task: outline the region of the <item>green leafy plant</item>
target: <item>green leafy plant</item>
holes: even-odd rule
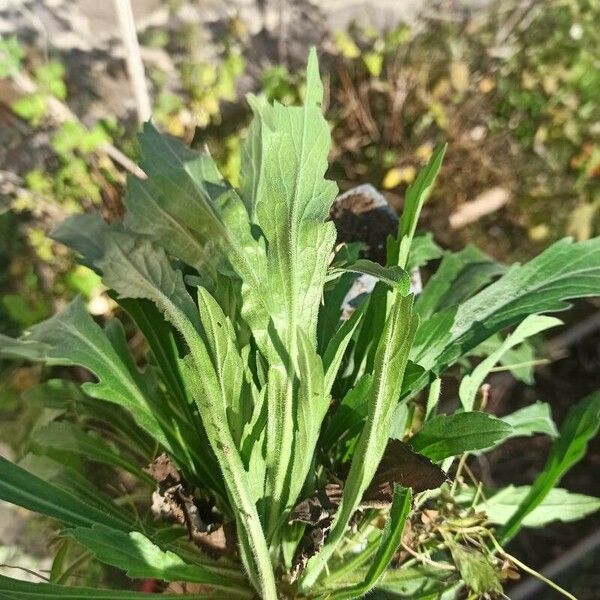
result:
[[[144,351],[132,354],[121,319],[96,324],[80,299],[18,339],[0,338],[4,357],[87,369],[96,379],[82,384],[53,378],[29,392],[27,401],[52,409],[51,418],[32,435],[30,454],[19,464],[0,459],[0,498],[58,520],[62,539],[85,550],[84,555],[124,571],[131,578],[152,578],[189,591],[189,598],[360,598],[371,591],[403,597],[437,597],[465,587],[472,597],[500,592],[507,569],[528,569],[500,546],[524,525],[539,525],[557,518],[574,519],[598,509],[598,500],[555,488],[565,471],[581,458],[600,421],[600,394],[594,394],[575,406],[557,431],[546,404],[537,403],[500,420],[486,412],[481,385],[495,364],[520,349],[525,340],[561,322],[543,314],[565,309],[569,300],[600,293],[600,238],[578,243],[563,239],[527,264],[505,268],[472,248],[458,254],[442,253],[429,238],[415,235],[419,213],[436,179],[445,149],[438,149],[408,191],[396,238],[388,238],[386,266],[358,257],[352,246],[336,246],[336,229],[327,218],[338,188],[325,178],[330,130],[320,110],[323,92],[314,50],[309,57],[303,107],[288,107],[250,96],[254,118],[242,151],[242,172],[238,189],[222,179],[209,154],[195,152],[146,124],[139,138],[145,179],[128,179],[125,220],[108,225],[97,215],[74,215],[54,230],[54,238],[74,248],[83,264],[95,270],[144,337]],[[467,455],[493,448],[509,438],[540,433],[556,438],[546,466],[532,486],[489,491],[462,478]],[[0,576],[0,596],[7,598],[144,598],[144,593],[67,586],[71,572],[61,546],[49,583],[31,584]],[[460,364],[468,371],[459,388],[460,407],[451,415],[439,411],[440,377]],[[419,295],[412,293],[409,271],[442,254],[441,266]],[[100,489],[77,470],[81,460],[96,463],[116,480]],[[345,306],[342,301],[362,274],[378,280],[373,290]],[[126,494],[116,492],[121,474],[127,473]],[[460,457],[452,483],[447,475],[456,457]],[[468,357],[488,356],[473,368]],[[557,500],[571,510],[556,512]],[[499,332],[515,327],[505,339]]]

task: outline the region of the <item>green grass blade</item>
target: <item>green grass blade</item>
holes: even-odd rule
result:
[[[86,502],[65,490],[51,484],[26,471],[12,462],[0,457],[0,499],[55,519],[68,526],[80,526],[89,527],[97,523],[103,524],[109,527],[123,531],[128,531],[131,527],[130,523],[118,515],[106,512]]]
[[[396,486],[390,512],[379,545],[370,565],[364,581],[348,588],[326,594],[322,598],[322,600],[350,600],[361,598],[372,590],[388,568],[391,561],[401,542],[405,524],[411,509],[412,501],[412,494],[410,489],[403,488]]]
[[[543,471],[539,474],[527,495],[513,515],[499,533],[498,540],[502,543],[509,541],[519,530],[525,517],[541,504],[550,491],[559,483],[564,474],[584,456],[588,443],[596,434],[600,425],[600,392],[595,392],[570,409],[560,429],[560,433],[553,445]]]

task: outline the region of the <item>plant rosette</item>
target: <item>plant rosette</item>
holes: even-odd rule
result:
[[[119,600],[151,598],[145,591],[86,588],[74,574],[81,565],[97,562],[119,569],[132,579],[155,580],[155,590],[192,598],[340,599],[365,597],[448,598],[463,588],[470,598],[500,595],[505,580],[528,568],[502,548],[522,527],[580,518],[598,509],[599,500],[557,487],[563,474],[582,457],[599,424],[600,394],[595,393],[575,405],[557,430],[547,404],[539,402],[500,419],[485,411],[485,379],[499,362],[523,379],[531,376],[531,339],[561,322],[548,314],[567,308],[570,300],[600,294],[600,239],[557,242],[527,264],[505,267],[471,246],[457,253],[442,251],[429,235],[416,235],[418,217],[439,172],[445,148],[438,149],[407,191],[402,216],[374,261],[358,241],[339,242],[330,213],[338,188],[325,178],[331,133],[321,111],[323,91],[314,50],[309,56],[303,106],[286,106],[249,96],[254,118],[243,146],[239,188],[224,181],[209,154],[195,152],[146,123],[139,137],[145,179],[128,178],[124,220],[108,224],[96,215],[75,215],[54,229],[53,238],[73,248],[82,264],[96,272],[122,310],[102,324],[93,320],[80,298],[18,339],[0,337],[1,354],[6,358],[46,364],[46,380],[24,398],[48,410],[31,435],[30,453],[17,464],[0,458],[0,498],[56,520],[61,541],[48,582],[31,583],[0,576],[0,596],[9,599],[93,598]],[[487,490],[470,477],[467,459],[513,438],[535,433],[554,438],[547,463],[531,486]],[[442,378],[460,376],[454,413],[439,411]],[[416,295],[409,273],[441,257],[437,270]],[[362,275],[374,284],[358,294],[349,294]],[[89,464],[103,468],[99,479]],[[94,376],[81,382],[81,369]]]

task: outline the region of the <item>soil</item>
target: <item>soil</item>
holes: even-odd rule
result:
[[[398,224],[398,217],[388,204],[385,198],[370,185],[362,185],[348,191],[337,198],[330,211],[330,218],[335,222],[338,243],[362,242],[364,244],[363,257],[384,265],[386,252],[385,243],[388,236],[396,236]]]

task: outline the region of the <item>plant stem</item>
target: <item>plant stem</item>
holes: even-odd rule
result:
[[[490,534],[490,538],[498,553],[500,554],[512,562],[524,571],[543,582],[570,600],[577,600],[577,598],[552,581],[548,579],[542,574],[529,567],[512,555],[506,552],[500,545],[494,537]]]

